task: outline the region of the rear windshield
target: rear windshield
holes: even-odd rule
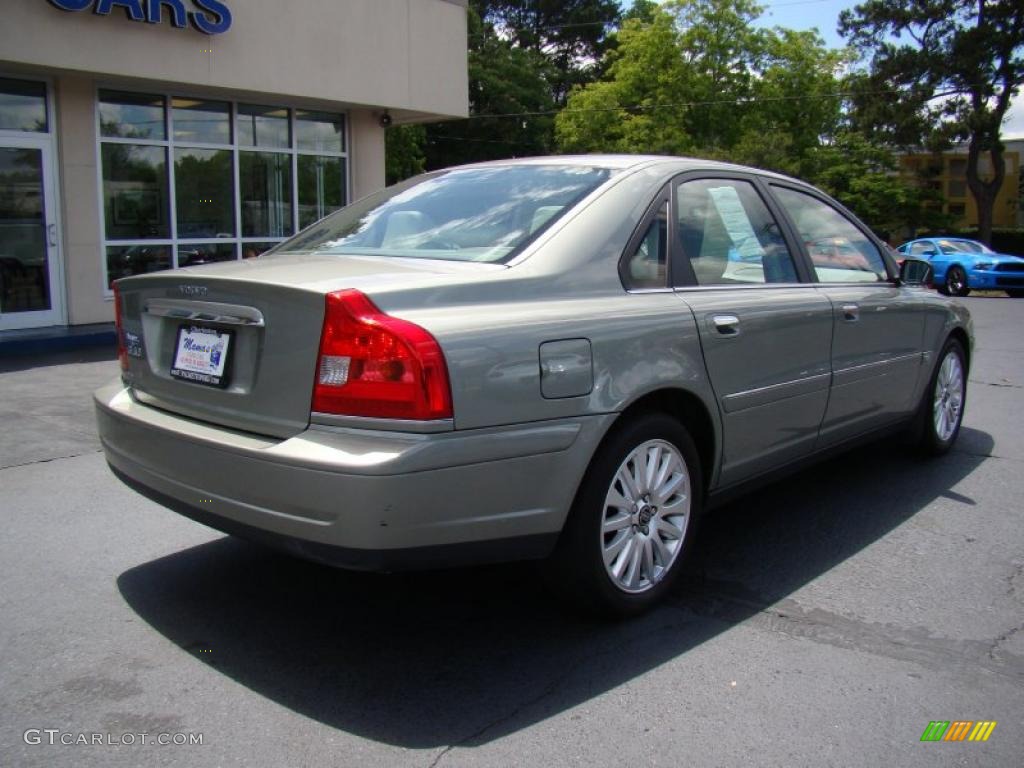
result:
[[[325,254],[391,256],[486,262],[503,262],[611,176],[610,169],[577,166],[517,165],[447,171],[416,178],[378,192],[330,215],[274,249],[271,255],[300,252]]]

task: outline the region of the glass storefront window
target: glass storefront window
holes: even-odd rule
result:
[[[164,147],[117,143],[102,145],[102,172],[104,195],[104,214],[106,239],[143,239],[166,238],[170,235],[168,208],[168,185],[166,151]]]
[[[344,117],[340,114],[300,110],[296,110],[296,145],[298,149],[320,152],[345,152],[344,139]]]
[[[345,176],[344,159],[336,156],[298,155],[298,183],[299,227],[301,229],[341,207],[345,199]]]
[[[246,237],[284,237],[292,234],[292,219],[291,200],[292,196],[291,155],[283,153],[270,153],[241,151],[239,155],[242,235]]]
[[[172,101],[172,118],[174,141],[184,143],[231,144],[231,120],[230,105],[226,102],[208,101],[175,97]]]
[[[290,127],[288,109],[280,108],[241,104],[238,108],[238,143],[243,146],[269,148],[290,148]]]
[[[280,243],[277,242],[246,242],[242,244],[242,259],[254,258],[269,250]]]
[[[178,238],[223,237],[233,237],[235,233],[234,224],[233,177],[232,151],[226,150],[175,148],[175,194],[177,233]]]
[[[48,132],[48,122],[46,96],[46,85],[42,83],[0,78],[0,130]]]
[[[163,270],[171,268],[171,248],[167,245],[152,245],[139,244],[124,246],[108,246],[106,252],[108,287],[119,278]]]
[[[137,93],[102,88],[97,97],[104,213],[104,239],[109,279],[156,270],[224,260],[255,257],[295,234],[298,226],[306,226],[345,205],[347,198],[346,114],[281,106],[237,103],[176,94]]]
[[[237,258],[235,243],[223,243],[183,244],[177,247],[177,267],[184,267],[222,261],[233,260]]]
[[[162,96],[110,91],[100,91],[99,115],[101,136],[120,138],[162,140],[166,139],[164,99]]]

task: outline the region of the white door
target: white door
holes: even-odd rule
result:
[[[53,167],[52,141],[49,136],[0,136],[0,330],[17,329],[64,324],[65,320],[60,248],[60,230]]]

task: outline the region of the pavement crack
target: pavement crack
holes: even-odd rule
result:
[[[982,453],[953,448],[952,452],[961,455],[979,458],[988,458],[1014,462],[1024,462],[1024,459],[987,453]]]
[[[51,457],[15,464],[0,466],[0,471],[10,469],[48,463],[65,459],[69,459],[102,452],[102,448],[91,450],[73,454]]]
[[[1024,657],[1009,652],[995,653],[999,647],[1024,627],[1011,629],[992,642],[955,640],[937,635],[925,627],[903,628],[894,625],[863,621],[817,608],[806,609],[790,597],[767,606],[763,599],[747,595],[742,585],[726,585],[707,588],[690,602],[691,609],[698,614],[732,623],[745,623],[755,627],[835,647],[864,652],[900,661],[909,661],[933,669],[955,670],[958,664],[964,665],[968,675],[976,668],[1018,679],[1024,679]]]
[[[444,757],[454,749],[467,743],[481,736],[491,729],[503,723],[513,719],[525,710],[537,704],[554,693],[575,671],[580,665],[576,664],[569,668],[567,672],[555,679],[538,694],[514,707],[512,711],[494,719],[457,741],[445,747],[430,764],[428,768],[436,768]]]
[[[435,768],[446,755],[454,749],[467,743],[477,738],[493,728],[516,717],[519,713],[543,700],[554,693],[563,682],[568,679],[579,665],[574,665],[569,671],[554,680],[538,694],[515,707],[512,711],[490,721],[471,733],[444,748],[434,759],[427,768]]]
[[[616,643],[598,653],[590,654],[571,665],[560,675],[552,680],[542,691],[517,705],[511,711],[493,719],[457,741],[442,749],[427,768],[437,768],[441,761],[449,752],[474,740],[493,728],[513,719],[526,710],[535,706],[552,695],[585,664],[592,664],[594,659],[620,652],[636,645],[636,639],[631,637]],[[660,628],[658,632],[674,629],[676,625],[670,624]]]
[[[1010,640],[1014,636],[1024,630],[1024,624],[1013,627],[1001,634],[994,639],[988,651],[989,658],[997,662],[1001,660],[1002,654],[998,653],[1000,647]]]
[[[1018,599],[1017,594],[1018,591],[1016,582],[1024,577],[1024,561],[1013,562],[1013,570],[1011,574],[1004,579],[1007,583],[1007,588],[1005,592],[1006,596],[1014,600]]]
[[[1009,383],[983,381],[974,379],[968,380],[971,384],[988,386],[1002,388],[1024,389],[1024,385]]]

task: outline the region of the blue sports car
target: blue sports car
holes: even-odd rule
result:
[[[897,250],[901,255],[928,260],[932,265],[934,272],[934,284],[946,295],[967,296],[972,289],[985,290],[1004,290],[1011,297],[1024,299],[1024,257],[997,253],[982,243],[974,240],[958,238],[934,237],[914,240],[903,244]]]

